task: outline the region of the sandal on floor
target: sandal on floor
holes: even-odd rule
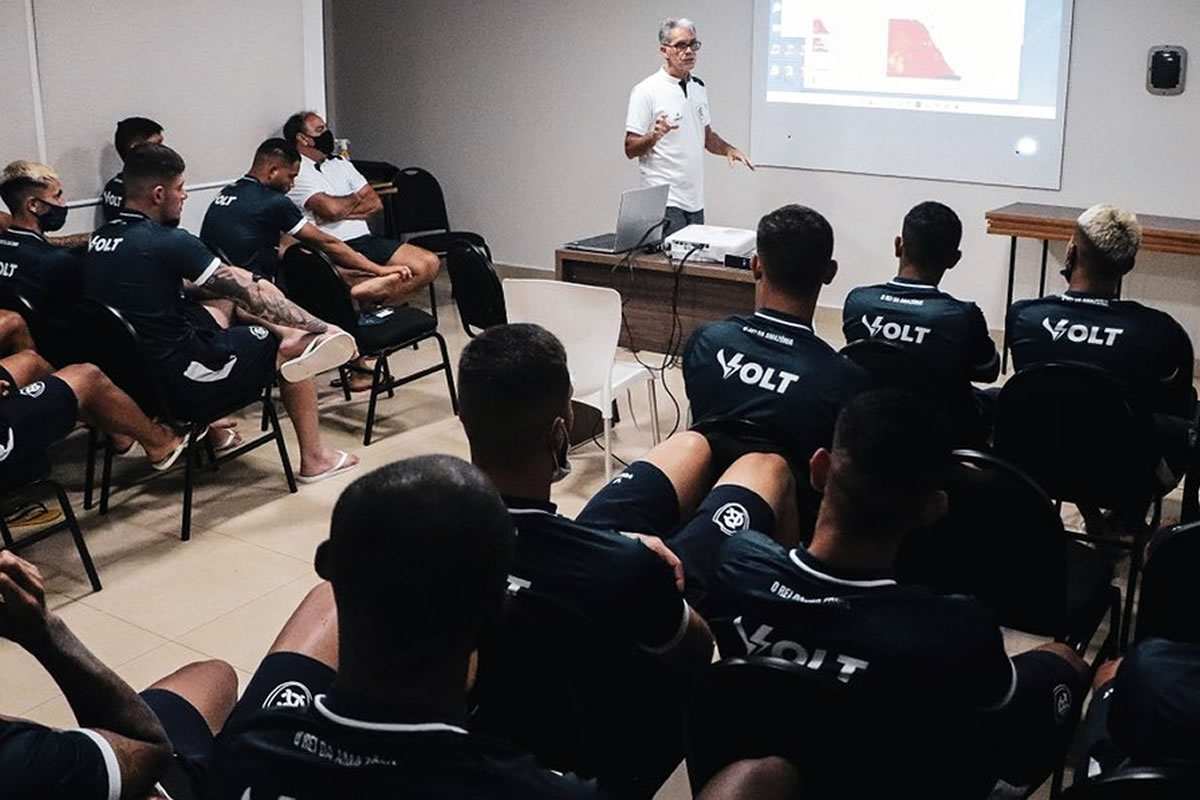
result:
[[[296,478],[299,482],[308,484],[318,482],[344,472],[346,472],[358,466],[358,462],[349,463],[350,453],[343,451],[339,451],[339,458],[333,467],[323,472],[312,476],[308,476],[297,474]]]

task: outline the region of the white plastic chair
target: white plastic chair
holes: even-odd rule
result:
[[[612,468],[611,430],[613,398],[615,394],[640,382],[647,382],[650,405],[650,418],[653,441],[657,445],[660,440],[655,375],[643,365],[615,362],[621,323],[621,299],[618,292],[610,288],[539,279],[504,279],[503,286],[508,321],[534,323],[542,326],[560,339],[564,346],[574,387],[574,401],[599,410],[604,426],[605,478],[611,480]]]

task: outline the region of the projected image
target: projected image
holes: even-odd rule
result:
[[[883,108],[1053,119],[1056,112],[1061,20],[1060,0],[991,0],[987,3],[942,0],[776,0],[771,4],[766,86],[768,102]]]

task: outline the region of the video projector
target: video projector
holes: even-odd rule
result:
[[[690,225],[668,236],[663,245],[663,251],[675,259],[681,259],[691,251],[690,261],[698,261],[726,263],[726,256],[746,257],[755,250],[756,242],[756,232],[752,230],[705,225]]]

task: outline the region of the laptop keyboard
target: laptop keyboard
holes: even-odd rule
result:
[[[612,250],[615,245],[615,233],[607,233],[582,239],[569,243],[567,247],[606,250]]]

